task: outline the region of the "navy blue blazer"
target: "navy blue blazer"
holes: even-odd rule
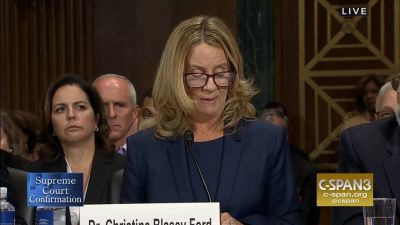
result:
[[[347,129],[342,133],[340,143],[340,158],[338,172],[348,172],[373,173],[374,177],[374,198],[397,198],[396,220],[395,224],[399,224],[398,217],[400,210],[399,204],[400,198],[400,179],[399,175],[400,169],[400,128],[394,116],[389,118],[357,126]],[[333,211],[333,225],[350,225],[363,224],[363,213],[361,207],[336,207]]]
[[[241,130],[234,132],[226,131],[219,187],[217,191],[218,201],[220,202],[221,212],[228,212],[235,218],[245,224],[269,224],[273,225],[286,224],[299,224],[299,217],[298,213],[299,205],[290,161],[286,134],[276,126],[257,121],[241,122]],[[184,137],[164,140],[154,137],[154,129],[148,129],[131,136],[127,139],[128,152],[121,192],[121,203],[155,203],[178,202],[195,202],[190,182],[188,163],[188,153],[185,147]]]

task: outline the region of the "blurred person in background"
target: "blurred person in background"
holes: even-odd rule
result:
[[[23,141],[23,137],[24,137],[23,133],[14,123],[9,112],[1,109],[0,112],[0,161],[7,167],[19,169],[24,169],[27,164],[30,162],[23,157],[24,154],[25,144]]]
[[[144,94],[142,102],[141,111],[141,120],[147,119],[149,118],[153,118],[156,116],[157,112],[154,107],[152,94],[153,90],[151,89]]]
[[[355,111],[346,115],[344,119],[343,130],[353,126],[369,122],[375,120],[375,103],[378,92],[380,88],[383,84],[382,80],[376,76],[370,75],[362,78],[359,82],[357,86],[356,105]]]
[[[10,115],[10,113],[2,109],[0,111],[0,148],[3,150],[10,152],[15,155],[18,155],[22,157],[24,151],[23,134],[21,130],[15,125]]]
[[[23,147],[22,157],[30,161],[35,161],[39,159],[40,144],[38,141],[38,137],[40,130],[40,125],[39,118],[35,115],[29,112],[20,110],[15,110],[10,113],[10,116],[14,123],[23,133],[22,137]]]
[[[126,155],[126,138],[136,132],[139,124],[138,114],[140,109],[137,105],[136,100],[136,92],[132,83],[124,76],[113,74],[107,74],[99,76],[99,77],[92,83],[99,93],[103,101],[106,110],[108,123],[110,130],[109,139],[111,143],[115,145],[115,150],[122,155]]]
[[[140,121],[138,130],[142,130],[150,127],[155,126],[155,117],[159,116],[157,111],[154,107],[153,98],[152,94],[153,90],[149,89],[144,95],[140,112]]]
[[[306,153],[300,149],[292,145],[289,145],[290,152],[293,168],[293,172],[297,186],[297,192],[302,206],[302,210],[300,214],[302,223],[304,225],[315,225],[319,224],[319,219],[320,211],[316,204],[316,176],[317,170],[310,162]],[[289,120],[285,106],[279,102],[271,101],[266,104],[263,110],[260,114],[259,119],[274,124],[286,130],[287,138],[289,138]]]

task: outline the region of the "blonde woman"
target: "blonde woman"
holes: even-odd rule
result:
[[[210,201],[221,202],[221,224],[298,224],[298,201],[292,176],[285,133],[277,127],[254,120],[255,110],[249,101],[255,92],[250,83],[244,79],[242,59],[233,35],[220,19],[213,17],[200,16],[185,20],[176,27],[169,38],[162,55],[153,90],[154,106],[159,113],[155,127],[144,130],[127,139],[128,153],[121,193],[121,202],[203,202]],[[193,142],[190,137],[193,132]]]

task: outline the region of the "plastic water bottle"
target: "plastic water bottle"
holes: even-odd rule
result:
[[[15,210],[14,206],[7,201],[7,188],[5,187],[1,187],[0,190],[0,225],[14,225],[15,223]]]
[[[64,207],[37,207],[36,211],[36,215],[35,224],[38,225],[65,225],[66,223],[66,215],[65,217],[66,212],[66,208]]]

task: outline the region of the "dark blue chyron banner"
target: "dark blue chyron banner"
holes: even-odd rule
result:
[[[27,206],[43,206],[56,207],[79,206],[83,205],[83,173],[28,173],[27,186]]]

